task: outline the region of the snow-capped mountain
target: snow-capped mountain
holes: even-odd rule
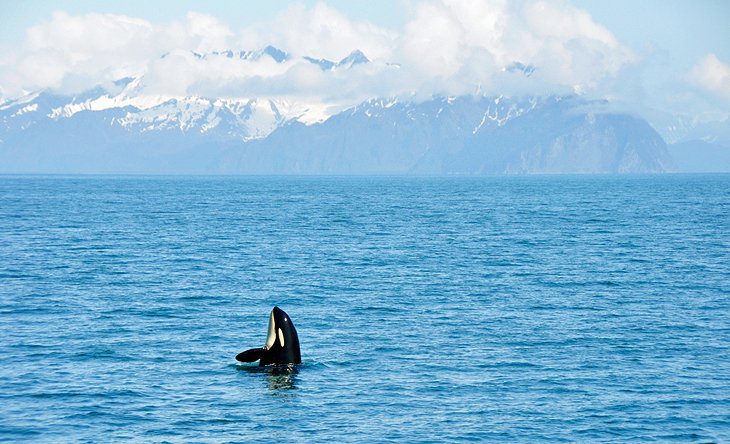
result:
[[[418,101],[405,98],[371,99],[344,110],[341,104],[272,97],[237,97],[165,96],[148,93],[145,74],[69,97],[43,91],[0,104],[0,172],[99,173],[153,173],[404,174],[482,174],[572,172],[606,173],[621,172],[660,172],[674,169],[663,140],[643,119],[605,112],[601,103],[574,97],[538,97],[512,98],[501,96],[436,97]],[[295,63],[313,65],[326,73],[344,73],[372,63],[365,54],[357,50],[338,61],[293,56],[271,46],[255,51],[226,51],[185,55],[189,57],[266,61],[274,66]],[[516,62],[505,69],[531,76],[538,68]]]
[[[66,97],[44,93],[34,93],[15,101],[10,101],[0,105],[0,125],[7,131],[25,127],[49,119],[56,122],[71,118],[78,113],[87,111],[96,112],[111,110],[124,111],[123,115],[113,117],[109,124],[137,132],[178,130],[184,133],[210,133],[220,137],[245,141],[265,137],[284,122],[294,120],[309,124],[323,121],[339,109],[336,104],[312,102],[303,103],[283,98],[244,97],[226,98],[191,96],[174,97],[148,93],[145,87],[145,75],[134,78],[126,78],[115,82],[114,87],[105,89],[100,87],[76,96]],[[293,59],[288,53],[271,46],[255,51],[227,51],[204,54],[192,53],[194,57],[204,59],[214,57],[234,58],[244,60],[259,60],[267,56],[279,65]],[[356,65],[370,63],[369,59],[360,51],[356,50],[338,62],[302,57],[303,61],[319,66],[323,70],[347,70]],[[16,119],[25,113],[27,118]]]

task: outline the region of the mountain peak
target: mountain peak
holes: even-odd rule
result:
[[[326,71],[332,70],[335,67],[335,63],[329,60],[325,59],[316,59],[312,57],[308,56],[303,56],[302,58],[307,61],[311,63],[319,66],[321,70]]]
[[[229,58],[237,58],[243,60],[253,60],[255,61],[260,59],[264,56],[268,56],[278,63],[282,63],[290,58],[288,53],[271,45],[268,45],[262,49],[254,51],[241,50],[239,51],[228,50],[220,51],[214,51],[209,54],[205,54],[201,55],[194,53],[198,58],[206,58],[210,55],[217,56],[223,56]]]
[[[271,45],[267,45],[260,53],[268,55],[278,63],[281,63],[289,59],[290,55],[286,52],[275,47]]]
[[[348,68],[360,64],[365,64],[371,61],[366,57],[364,53],[358,49],[356,49],[336,64],[337,67],[344,67]]]
[[[348,69],[356,65],[370,63],[370,61],[362,51],[355,49],[349,55],[337,62],[326,59],[318,59],[308,56],[302,56],[303,59],[311,63],[319,66],[322,71],[329,71],[337,69]]]
[[[503,69],[510,72],[521,72],[526,77],[530,77],[536,70],[538,68],[531,64],[525,64],[519,61],[515,61]]]

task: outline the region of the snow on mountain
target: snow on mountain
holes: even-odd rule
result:
[[[290,59],[290,55],[284,51],[270,45],[260,50],[254,51],[234,51],[230,50],[224,51],[216,51],[211,53],[211,55],[222,55],[228,58],[235,58],[243,60],[259,60],[266,55],[278,63],[282,63]],[[207,54],[198,54],[200,58],[210,57]]]
[[[3,101],[0,105],[0,111],[6,110],[12,107],[16,107],[34,101],[40,94],[40,92],[35,92],[26,95],[15,100],[9,100],[3,99]]]
[[[703,120],[693,116],[679,115],[673,115],[661,122],[660,131],[667,142],[672,144],[695,140],[700,140],[709,143],[718,143],[724,145],[730,146],[730,117],[726,117],[722,120],[718,119],[713,119]]]
[[[17,117],[28,112],[34,112],[38,110],[38,104],[36,103],[32,103],[34,104],[28,105],[20,109],[10,116],[13,117]]]
[[[174,129],[184,132],[196,132],[203,134],[218,132],[223,136],[244,141],[265,137],[284,122],[295,120],[309,125],[323,121],[341,109],[338,104],[312,100],[304,102],[285,97],[244,97],[226,98],[151,94],[145,87],[145,75],[132,78],[118,80],[115,92],[99,87],[83,94],[71,97],[55,96],[50,110],[36,102],[41,97],[41,93],[35,93],[14,101],[4,102],[0,107],[5,127],[14,126],[10,121],[25,113],[36,112],[35,120],[47,118],[52,120],[69,119],[82,112],[99,112],[109,110],[123,110],[125,114],[120,118],[114,118],[110,125],[118,125],[131,131],[164,131]],[[297,63],[314,63],[324,70],[346,70],[371,61],[357,49],[338,62],[307,57],[294,58],[286,52],[272,46],[267,46],[257,51],[221,51],[204,54],[192,53],[195,58],[205,59],[215,57],[253,61],[259,61],[265,58],[278,65]],[[25,122],[19,126],[26,127],[32,122]],[[9,115],[3,111],[13,109]],[[161,59],[170,56],[166,53]]]
[[[155,107],[172,99],[172,98],[159,95],[154,95],[140,94],[140,83],[143,77],[138,77],[129,81],[120,93],[113,95],[102,89],[96,96],[86,98],[72,97],[70,102],[56,108],[52,109],[48,115],[51,119],[68,118],[81,111],[100,111],[115,108],[125,108],[130,107],[139,110],[145,110]]]
[[[537,106],[541,99],[534,97],[529,97],[525,99],[509,99],[502,96],[490,98],[483,97],[476,101],[469,97],[443,97],[419,103],[394,99],[370,99],[346,111],[351,116],[361,114],[369,118],[388,118],[402,113],[410,122],[423,121],[436,121],[441,118],[450,118],[458,120],[460,129],[471,129],[471,134],[476,134],[484,128],[493,125],[501,126],[511,119],[516,118],[532,110]],[[458,116],[447,116],[455,110],[460,110]]]
[[[661,123],[662,134],[669,145],[669,150],[672,156],[676,160],[679,172],[730,172],[730,118],[718,119],[716,115],[714,119],[701,119],[697,117],[682,115],[673,115]]]
[[[268,135],[283,119],[273,102],[266,100],[250,100],[245,102],[219,99],[208,99],[196,97],[188,97],[180,99],[171,99],[149,108],[135,112],[128,112],[123,118],[116,120],[121,126],[142,132],[178,129],[183,132],[197,131],[203,134],[218,128],[226,121],[231,124],[227,130],[227,135],[247,140]]]
[[[135,131],[148,131],[178,129],[183,132],[194,131],[205,133],[214,129],[225,121],[231,123],[231,127],[226,129],[227,135],[245,140],[266,136],[279,124],[288,118],[299,116],[282,116],[273,100],[240,99],[213,99],[197,97],[174,97],[144,94],[140,86],[142,81],[142,77],[131,80],[119,94],[112,95],[104,91],[102,95],[81,101],[74,98],[68,103],[53,109],[47,116],[52,119],[70,118],[81,111],[100,111],[112,109],[126,109],[125,116],[112,122]]]

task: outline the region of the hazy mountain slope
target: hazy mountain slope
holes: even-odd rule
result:
[[[677,165],[677,170],[681,172],[730,172],[730,147],[718,144],[706,142],[702,140],[692,140],[668,145],[668,150],[675,161]]]
[[[464,98],[436,99],[418,104],[381,101],[370,101],[336,116],[321,124],[309,126],[294,123],[279,128],[267,138],[229,149],[221,163],[221,171],[232,173],[317,174],[466,174],[579,173],[628,173],[661,172],[674,169],[662,138],[645,122],[626,115],[592,113],[588,103],[578,98],[554,98],[517,101],[500,98]]]

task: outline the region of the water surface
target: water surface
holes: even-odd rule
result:
[[[315,442],[388,441],[427,442],[462,441],[668,441],[691,442],[730,441],[730,175],[461,178],[0,177],[0,439],[37,442],[80,441]],[[269,310],[276,304],[289,313],[299,332],[304,363],[293,373],[236,364],[233,358],[241,350],[264,345]]]

